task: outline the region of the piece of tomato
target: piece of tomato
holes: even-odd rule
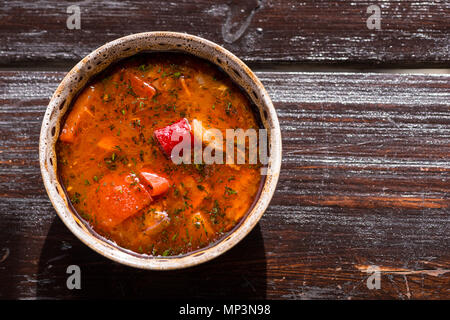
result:
[[[149,186],[148,190],[152,197],[153,196],[158,196],[163,194],[167,192],[170,186],[169,181],[165,178],[153,172],[147,168],[144,168],[139,171],[139,176],[143,184]]]
[[[110,173],[102,178],[98,184],[93,184],[87,198],[88,207],[91,215],[95,217],[94,220],[98,226],[107,231],[116,226],[131,216],[135,214],[150,204],[152,200],[151,196],[143,185],[139,183],[138,179],[133,175],[127,174]]]

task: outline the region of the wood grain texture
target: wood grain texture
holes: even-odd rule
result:
[[[374,298],[419,299],[450,299],[449,205],[450,183],[450,75],[406,75],[331,73],[257,73],[271,95],[279,116],[283,138],[283,166],[276,194],[258,226],[241,243],[224,255],[206,264],[185,270],[169,272],[152,272],[132,269],[112,262],[95,253],[73,236],[56,215],[46,194],[40,176],[38,160],[38,140],[41,120],[50,96],[63,76],[64,72],[0,72],[0,231],[0,298],[94,298],[105,297],[128,298],[238,298],[299,299],[305,298],[360,299]],[[66,287],[66,267],[71,264],[80,265],[82,272],[82,290],[69,291]],[[378,265],[381,272],[381,290],[369,290],[366,285],[367,270],[370,265]]]
[[[162,30],[185,32],[203,37],[224,46],[249,63],[263,63],[290,62],[320,64],[351,64],[368,65],[448,66],[450,62],[450,19],[450,4],[446,1],[357,1],[353,0],[333,1],[263,0],[191,1],[183,0],[167,2],[155,1],[30,1],[16,0],[3,3],[0,7],[0,65],[33,65],[37,62],[55,64],[65,61],[76,62],[96,48],[116,38],[138,32]],[[81,30],[70,30],[66,27],[67,7],[73,4],[79,5],[81,10]],[[381,30],[369,30],[366,25],[368,5],[379,4],[381,11]]]

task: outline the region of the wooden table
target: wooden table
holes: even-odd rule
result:
[[[247,1],[95,1],[73,2],[16,0],[0,5],[0,278],[0,298],[26,299],[81,298],[160,298],[325,299],[450,299],[449,207],[450,179],[450,79],[449,71],[450,61],[450,7],[447,1],[319,1],[315,0]],[[94,252],[74,237],[57,216],[45,192],[39,171],[38,142],[41,121],[50,96],[66,73],[78,60],[97,47],[120,36],[151,30],[181,31],[201,36],[221,44],[249,64],[268,89],[278,113],[283,137],[283,165],[276,194],[258,226],[237,246],[219,258],[200,266],[180,271],[154,272],[133,269],[112,262]],[[72,264],[79,265],[82,271],[82,290],[68,290],[66,268]],[[381,11],[381,30],[367,29],[368,6],[379,3]],[[81,29],[67,29],[67,6],[77,4],[81,11]],[[368,289],[368,268],[378,266],[381,289]]]

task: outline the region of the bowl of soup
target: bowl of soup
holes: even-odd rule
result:
[[[281,136],[277,115],[268,94],[254,73],[238,58],[217,44],[195,36],[171,32],[147,32],[128,36],[108,43],[86,56],[66,75],[51,98],[42,123],[39,152],[42,177],[48,195],[58,215],[74,235],[91,248],[109,259],[133,267],[156,270],[166,270],[184,268],[208,261],[230,249],[246,236],[258,222],[269,204],[276,187],[281,163]]]

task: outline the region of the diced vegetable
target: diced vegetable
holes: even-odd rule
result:
[[[154,136],[158,142],[161,149],[165,155],[169,158],[171,158],[172,149],[183,140],[189,140],[192,145],[192,140],[191,128],[187,119],[182,119],[170,125],[163,128],[158,129],[154,131]],[[173,136],[175,141],[171,141]]]
[[[144,168],[139,171],[139,175],[142,183],[147,186],[149,186],[149,193],[153,196],[158,196],[163,194],[167,192],[170,186],[169,181],[165,178],[155,173],[148,169]]]
[[[221,85],[217,88],[221,93],[222,96],[225,94],[228,89],[228,87],[223,84]]]
[[[160,91],[164,89],[163,86],[164,83],[163,82],[161,78],[157,78],[156,80],[153,80],[151,84],[158,90]]]
[[[96,218],[94,219],[103,230],[110,230],[129,217],[137,213],[151,203],[152,198],[143,185],[139,183],[134,175],[112,173],[105,176],[99,181],[99,185],[92,185],[90,193],[88,195],[90,206],[89,211]]]
[[[191,97],[191,93],[188,87],[187,86],[186,81],[184,77],[181,77],[180,80],[181,83],[184,91],[185,91],[187,96],[190,97]]]
[[[79,97],[74,105],[72,110],[66,120],[63,128],[59,137],[60,140],[67,143],[73,143],[78,130],[83,122],[90,118],[94,118],[94,114],[89,109],[93,99],[90,90],[85,90]]]
[[[117,150],[118,142],[119,141],[115,138],[111,136],[104,136],[106,137],[102,137],[97,144],[98,147],[107,151],[112,151]]]
[[[128,74],[128,78],[130,83],[130,88],[136,95],[150,99],[155,95],[156,91],[156,89],[151,85],[147,82],[145,81],[141,78],[133,74]]]

